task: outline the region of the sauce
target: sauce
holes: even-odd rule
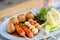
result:
[[[16,37],[21,37],[16,31],[12,33],[9,34]]]
[[[44,23],[46,20],[35,19],[40,25]]]
[[[10,33],[12,36],[20,37],[18,33],[16,32]]]

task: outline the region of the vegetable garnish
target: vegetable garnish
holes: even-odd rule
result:
[[[52,9],[47,13],[46,18],[45,24],[44,22],[42,25],[43,29],[44,27],[44,32],[48,35],[54,38],[55,40],[56,38],[56,37],[52,35],[50,35],[50,33],[58,29],[60,25],[60,16],[59,12],[53,9]]]
[[[50,31],[47,27],[47,30],[49,30],[49,32],[50,32],[54,31],[59,28],[60,22],[60,20],[59,15],[60,15],[56,10],[52,9],[50,9],[52,10],[48,12],[45,23],[42,24],[42,26],[46,28],[47,25],[50,25],[48,27],[50,27]]]
[[[46,15],[47,15],[47,12],[50,11],[50,8],[48,8],[42,7],[39,13],[36,12],[36,18],[41,19],[39,20],[44,20]]]

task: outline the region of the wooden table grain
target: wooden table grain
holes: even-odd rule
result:
[[[30,9],[34,7],[41,8],[42,7],[44,3],[43,4],[44,0],[32,0],[19,4],[13,6],[2,10],[0,10],[0,18],[4,16],[9,16],[21,13]],[[17,13],[18,12],[20,13]]]

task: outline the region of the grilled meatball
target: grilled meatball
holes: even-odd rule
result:
[[[6,27],[7,32],[9,33],[13,33],[15,30],[15,28],[13,24],[11,23],[9,23]]]
[[[34,14],[32,12],[28,12],[26,15],[27,19],[34,19]]]
[[[20,14],[18,17],[19,22],[25,22],[26,20],[26,16],[24,14]]]
[[[14,24],[19,23],[18,19],[16,18],[12,18],[11,17],[10,22]]]

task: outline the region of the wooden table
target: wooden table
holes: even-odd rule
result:
[[[19,13],[18,14],[24,11],[26,11],[34,7],[41,8],[43,5],[44,0],[32,0],[25,2],[14,6],[12,7],[7,8],[3,10],[0,10],[0,18],[4,16],[7,16],[8,14],[8,16],[17,14],[18,11]]]

